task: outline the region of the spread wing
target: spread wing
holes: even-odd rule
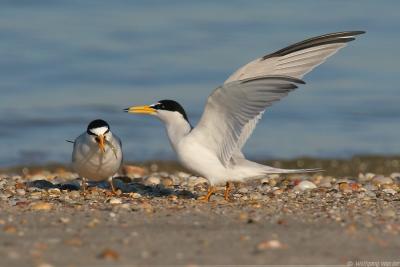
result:
[[[297,84],[304,84],[302,80],[291,77],[283,76],[263,76],[227,83],[222,86],[217,88],[208,98],[205,110],[197,126],[190,132],[205,144],[208,148],[216,153],[223,164],[227,165],[237,149],[239,142],[243,142],[241,136],[246,126],[251,124],[268,107],[285,96],[291,91],[297,88]]]
[[[284,75],[300,79],[307,73],[322,63],[328,58],[347,45],[347,43],[354,40],[356,36],[365,33],[364,31],[347,31],[328,34],[308,39],[289,46],[273,53],[254,60],[235,71],[225,82],[225,84],[231,82],[266,75]],[[261,118],[264,112],[264,109],[244,126],[236,148],[240,151],[252,133],[257,123]]]

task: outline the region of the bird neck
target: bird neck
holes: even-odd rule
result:
[[[165,125],[168,137],[170,142],[175,151],[178,144],[183,138],[189,134],[192,128],[189,122],[186,120],[182,118],[183,119],[177,119],[165,121]]]

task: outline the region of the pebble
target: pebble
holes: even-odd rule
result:
[[[257,246],[257,250],[260,251],[273,249],[272,250],[278,249],[282,249],[288,247],[282,243],[278,240],[267,240],[269,241],[264,241],[259,243]]]
[[[384,211],[383,209],[382,215],[383,217],[390,218],[395,218],[396,216],[396,212],[392,209],[385,209]]]
[[[375,185],[379,186],[387,184],[393,184],[393,180],[391,178],[382,176],[376,176],[372,179],[372,183]]]
[[[145,176],[148,172],[147,169],[138,166],[130,165],[125,165],[123,168],[123,172],[128,176],[137,177],[141,177]]]
[[[152,176],[151,176],[147,178],[144,183],[146,184],[144,185],[156,185],[160,184],[160,178]]]
[[[123,203],[121,202],[123,201],[119,198],[111,198],[109,201],[109,203],[115,205]]]
[[[368,191],[374,191],[379,189],[374,185],[372,184],[365,184],[363,188]]]
[[[174,183],[173,179],[172,179],[168,177],[167,178],[163,178],[162,180],[162,184],[166,187],[170,187],[174,185]]]
[[[317,188],[317,186],[313,183],[309,181],[303,180],[305,181],[302,181],[292,189],[295,191],[304,191]]]
[[[23,189],[17,189],[16,191],[17,195],[22,196],[24,196],[26,193],[27,192]]]
[[[142,197],[140,193],[139,193],[133,192],[135,193],[129,193],[129,196],[134,199],[138,199]]]
[[[71,191],[69,194],[69,195],[72,199],[76,199],[81,197],[80,194],[80,192],[76,191]]]
[[[52,209],[53,205],[51,203],[43,202],[36,202],[31,205],[31,210],[40,211],[48,211]]]
[[[395,180],[400,181],[400,173],[396,172],[394,174],[393,172],[390,176],[391,179]]]
[[[258,200],[262,199],[262,194],[258,192],[252,192],[249,197],[251,200]]]
[[[395,195],[397,193],[394,189],[388,188],[382,190],[383,192],[391,195]]]
[[[106,248],[108,249],[105,249],[101,252],[99,253],[98,257],[102,259],[110,260],[114,260],[114,261],[119,259],[119,253],[116,251],[112,249]]]
[[[237,191],[238,193],[243,194],[247,194],[249,191],[250,190],[246,187],[242,187],[238,190]]]

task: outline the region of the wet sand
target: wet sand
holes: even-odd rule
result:
[[[0,266],[58,266],[161,265],[266,264],[327,264],[346,265],[351,261],[354,266],[366,266],[367,262],[388,261],[394,264],[399,261],[400,241],[400,174],[395,171],[399,157],[384,157],[367,159],[335,161],[336,173],[326,172],[309,176],[299,175],[277,176],[236,185],[229,202],[223,199],[223,186],[208,204],[197,200],[197,196],[205,194],[207,187],[204,179],[193,177],[172,163],[148,163],[138,167],[131,165],[125,167],[121,177],[114,180],[114,184],[119,188],[118,195],[112,195],[107,183],[91,184],[85,195],[79,191],[80,180],[66,168],[58,165],[42,167],[18,168],[3,170],[0,178],[0,252]],[[283,162],[283,167],[300,162],[296,160],[292,162]],[[317,160],[311,166],[301,158],[306,167],[315,167]],[[344,166],[349,166],[354,175],[344,174],[350,170]],[[378,173],[383,164],[386,168]]]

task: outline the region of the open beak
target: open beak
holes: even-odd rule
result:
[[[124,110],[124,111],[129,113],[144,114],[154,114],[156,113],[156,109],[152,108],[151,106],[145,105],[143,106],[135,106],[125,109]]]
[[[98,144],[100,151],[102,151],[104,154],[105,150],[105,139],[104,135],[98,135],[100,136],[96,137],[96,140]]]

